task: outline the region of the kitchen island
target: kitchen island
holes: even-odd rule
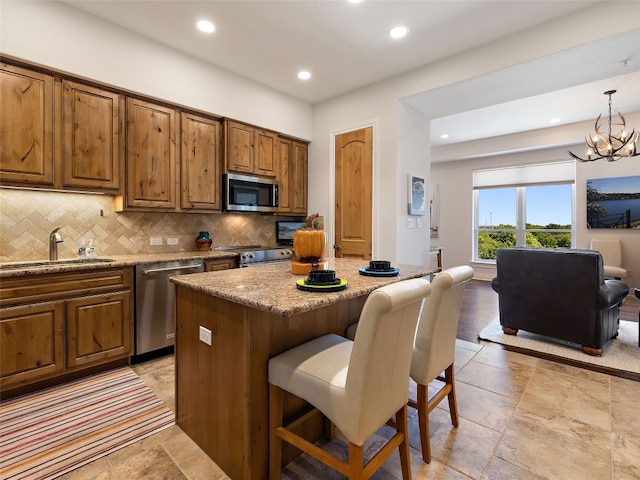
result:
[[[431,275],[436,270],[429,266],[395,265],[400,271],[397,277],[361,276],[358,268],[368,265],[366,261],[354,259],[330,259],[329,268],[336,271],[336,277],[348,280],[348,287],[343,291],[318,293],[298,290],[295,282],[305,276],[292,275],[289,261],[256,267],[178,276],[171,278],[176,285],[176,342],[175,346],[176,378],[176,422],[231,478],[241,480],[266,479],[268,474],[268,389],[267,366],[270,358],[291,348],[327,333],[345,334],[346,328],[357,321],[367,296],[378,287],[401,280]],[[321,417],[300,426],[299,433],[313,441],[322,436],[325,427]],[[294,415],[307,407],[306,403],[290,395],[285,401],[285,415]],[[210,345],[200,340],[201,326],[210,332]],[[289,461],[299,452],[283,449],[284,463]]]

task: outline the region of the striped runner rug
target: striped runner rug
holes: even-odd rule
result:
[[[19,397],[0,403],[0,480],[36,479],[52,479],[173,425],[175,421],[175,415],[129,367],[123,367]]]

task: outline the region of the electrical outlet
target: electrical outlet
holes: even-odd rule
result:
[[[199,340],[206,344],[210,346],[212,345],[212,339],[211,330],[208,329],[202,326],[199,326]]]
[[[161,246],[163,245],[163,241],[162,237],[151,237],[150,240],[150,245],[155,246]]]
[[[627,277],[629,278],[633,277],[633,274],[632,269],[627,269]]]
[[[407,221],[407,228],[414,228],[415,226],[415,219],[413,218],[408,218]]]
[[[167,240],[166,244],[169,245],[178,245],[179,241],[180,240],[176,237],[168,237]]]

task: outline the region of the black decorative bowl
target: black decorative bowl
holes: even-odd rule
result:
[[[305,283],[309,285],[330,285],[334,284],[339,283],[339,279],[336,279],[335,272],[334,270],[312,270],[308,272],[308,276]]]
[[[371,261],[369,262],[369,266],[367,269],[371,271],[379,271],[384,272],[392,270],[391,266],[391,262],[387,261],[375,260],[376,261]]]

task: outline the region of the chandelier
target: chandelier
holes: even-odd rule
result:
[[[639,155],[636,149],[638,138],[638,133],[633,130],[629,136],[625,130],[626,126],[625,119],[621,113],[617,111],[618,121],[613,121],[612,116],[611,97],[617,90],[610,90],[603,93],[609,97],[608,104],[609,111],[608,118],[608,132],[602,133],[601,119],[602,115],[598,116],[595,123],[595,135],[585,137],[586,144],[589,148],[586,154],[586,159],[578,156],[569,151],[569,155],[580,162],[589,162],[601,159],[611,162],[627,157],[633,157]],[[612,135],[612,125],[621,128],[616,135]]]

